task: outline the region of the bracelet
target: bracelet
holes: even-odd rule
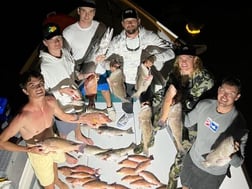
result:
[[[78,121],[80,117],[80,115],[76,113],[73,115],[75,115],[75,119],[72,121]]]

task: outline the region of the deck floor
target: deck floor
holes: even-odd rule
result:
[[[168,175],[171,164],[173,163],[176,151],[170,136],[165,128],[157,133],[154,146],[149,149],[149,155],[153,155],[154,158],[149,165],[146,170],[151,172],[164,184],[168,184]],[[134,111],[135,113],[133,121],[129,122],[125,129],[132,127],[134,131],[134,134],[128,134],[121,136],[110,136],[99,134],[95,131],[86,127],[82,127],[82,132],[87,136],[93,139],[95,145],[104,148],[111,148],[115,149],[129,146],[132,142],[138,144],[139,144],[141,138],[141,134],[140,129],[138,125],[138,114],[140,105],[138,100],[134,104]],[[134,187],[126,182],[120,179],[124,176],[115,171],[122,167],[118,165],[118,162],[126,158],[125,156],[113,161],[109,160],[103,160],[94,156],[86,156],[85,153],[80,158],[78,164],[83,164],[99,170],[100,180],[107,182],[109,184],[116,183],[121,184],[131,189],[135,189],[140,187]],[[231,168],[232,178],[226,178],[220,189],[233,189],[240,188],[247,189],[249,188],[243,173],[241,167],[237,168]],[[117,101],[114,104],[117,114],[117,118],[118,120],[123,113],[121,109],[121,103]],[[105,104],[102,102],[97,102],[96,105],[97,108],[105,108]],[[78,186],[73,187],[69,184],[70,188],[78,189],[84,187]],[[68,137],[69,139],[73,139],[73,133],[70,133]],[[116,122],[113,122],[108,125],[114,127]],[[61,179],[65,180],[65,177],[59,173]],[[65,163],[63,164],[59,164],[59,166],[68,165]],[[177,187],[181,187],[180,180]],[[150,187],[154,189],[158,187]]]

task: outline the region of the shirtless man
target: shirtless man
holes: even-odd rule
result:
[[[105,114],[99,113],[88,113],[81,115],[64,113],[64,112],[59,106],[56,100],[53,96],[46,96],[44,85],[44,77],[38,72],[30,71],[23,74],[19,84],[22,90],[28,97],[28,102],[15,117],[5,130],[0,135],[0,149],[4,150],[20,152],[27,152],[28,156],[37,178],[42,186],[46,189],[54,189],[56,184],[61,189],[65,189],[69,187],[58,178],[57,169],[57,163],[65,162],[65,153],[50,153],[46,155],[40,147],[36,145],[36,142],[55,135],[52,126],[54,122],[54,117],[56,117],[67,122],[76,123],[84,123],[94,127],[98,127],[103,124],[107,123],[111,121]],[[18,132],[27,144],[25,145],[21,145],[10,142],[9,139],[17,134]]]

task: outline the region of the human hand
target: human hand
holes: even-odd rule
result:
[[[102,54],[103,55],[100,55],[96,56],[95,61],[97,63],[103,62],[105,60],[106,56]]]
[[[102,125],[106,124],[110,122],[112,122],[112,121],[106,114],[98,112],[94,112],[90,113],[85,113],[80,116],[80,121],[85,124],[94,128],[98,128]]]
[[[64,93],[70,96],[75,100],[81,100],[81,96],[78,90],[71,87],[68,87],[60,89],[60,92],[63,93]]]

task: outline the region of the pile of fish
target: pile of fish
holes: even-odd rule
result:
[[[120,167],[117,171],[117,173],[122,175],[121,181],[125,182],[131,186],[132,187],[130,188],[135,187],[139,189],[151,188],[156,187],[154,188],[164,187],[165,185],[161,183],[159,179],[151,172],[147,170],[146,170],[151,163],[152,160],[154,159],[152,155],[148,156],[136,154],[131,154],[133,155],[128,155],[128,157],[117,163]]]

